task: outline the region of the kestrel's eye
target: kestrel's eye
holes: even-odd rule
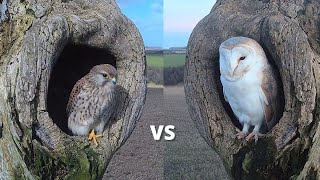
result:
[[[240,60],[244,60],[245,59],[244,55],[243,57],[240,57]]]
[[[106,74],[101,74],[104,75],[102,76],[106,78],[107,77],[109,76]]]

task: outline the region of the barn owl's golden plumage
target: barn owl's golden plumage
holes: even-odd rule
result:
[[[76,82],[69,97],[67,108],[68,120],[68,127],[74,135],[89,135],[89,140],[93,140],[97,146],[96,138],[101,137],[104,127],[111,117],[114,112],[116,104],[116,97],[115,86],[117,73],[116,69],[112,66],[108,64],[100,64],[102,65],[97,65],[92,68],[89,73]],[[95,135],[96,131],[99,135]],[[89,134],[90,130],[92,132]]]
[[[266,133],[260,131],[262,126],[266,126],[269,131],[277,122],[279,115],[279,94],[277,84],[274,73],[261,46],[257,42],[252,39],[244,37],[233,37],[223,42],[219,48],[220,60],[219,58],[221,76],[220,78],[223,88],[223,92],[225,99],[230,105],[236,117],[243,126],[242,131],[235,135],[239,138],[246,138],[248,142],[253,136],[257,142],[259,133]],[[250,127],[253,127],[253,131],[248,135]]]

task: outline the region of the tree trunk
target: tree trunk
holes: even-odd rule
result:
[[[144,44],[136,26],[121,13],[119,8],[113,0],[75,0],[49,1],[43,0],[33,1],[29,0],[21,1],[15,0],[11,1],[0,0],[0,13],[0,107],[1,134],[0,143],[0,179],[91,179],[102,178],[107,165],[115,151],[127,140],[140,116],[145,100],[146,88]],[[118,97],[118,106],[112,122],[108,124],[97,147],[89,142],[86,137],[72,136],[68,134],[67,121],[65,110],[68,97],[74,84],[94,66],[103,63],[108,63],[117,67],[118,73],[117,93]]]
[[[208,15],[200,21],[193,31],[188,44],[185,77],[185,89],[187,102],[191,116],[195,123],[200,133],[211,147],[215,149],[223,161],[227,170],[236,179],[320,179],[320,127],[319,123],[320,117],[320,45],[319,41],[320,37],[320,4],[318,0],[284,0],[245,0],[241,1],[225,0],[218,0]],[[246,36],[254,39],[262,45],[271,64],[278,70],[282,85],[284,105],[283,115],[278,124],[255,144],[254,142],[247,143],[241,140],[235,140],[237,121],[223,96],[220,80],[218,48],[222,42],[233,36]]]

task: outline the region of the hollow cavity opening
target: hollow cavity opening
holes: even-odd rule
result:
[[[104,49],[95,48],[83,45],[76,45],[68,44],[64,49],[60,55],[53,68],[51,72],[48,91],[47,100],[47,107],[49,115],[55,124],[63,131],[69,135],[68,124],[67,118],[66,109],[69,97],[73,87],[77,81],[87,74],[95,65],[102,64],[110,64],[116,67],[116,59],[108,50]]]

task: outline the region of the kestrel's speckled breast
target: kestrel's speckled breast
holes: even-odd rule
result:
[[[99,88],[84,88],[78,95],[74,105],[71,109],[69,120],[80,125],[87,126],[91,129],[98,125],[102,120],[107,121],[110,117],[115,105],[115,96],[114,89],[105,87]],[[89,92],[88,89],[92,89]]]
[[[100,121],[108,121],[113,112],[112,111],[115,107],[115,102],[116,95],[115,97],[115,92],[114,88],[103,88],[104,91],[101,91],[101,95],[100,95],[96,104],[96,105],[94,106],[96,114],[95,112],[96,118],[100,119]]]

